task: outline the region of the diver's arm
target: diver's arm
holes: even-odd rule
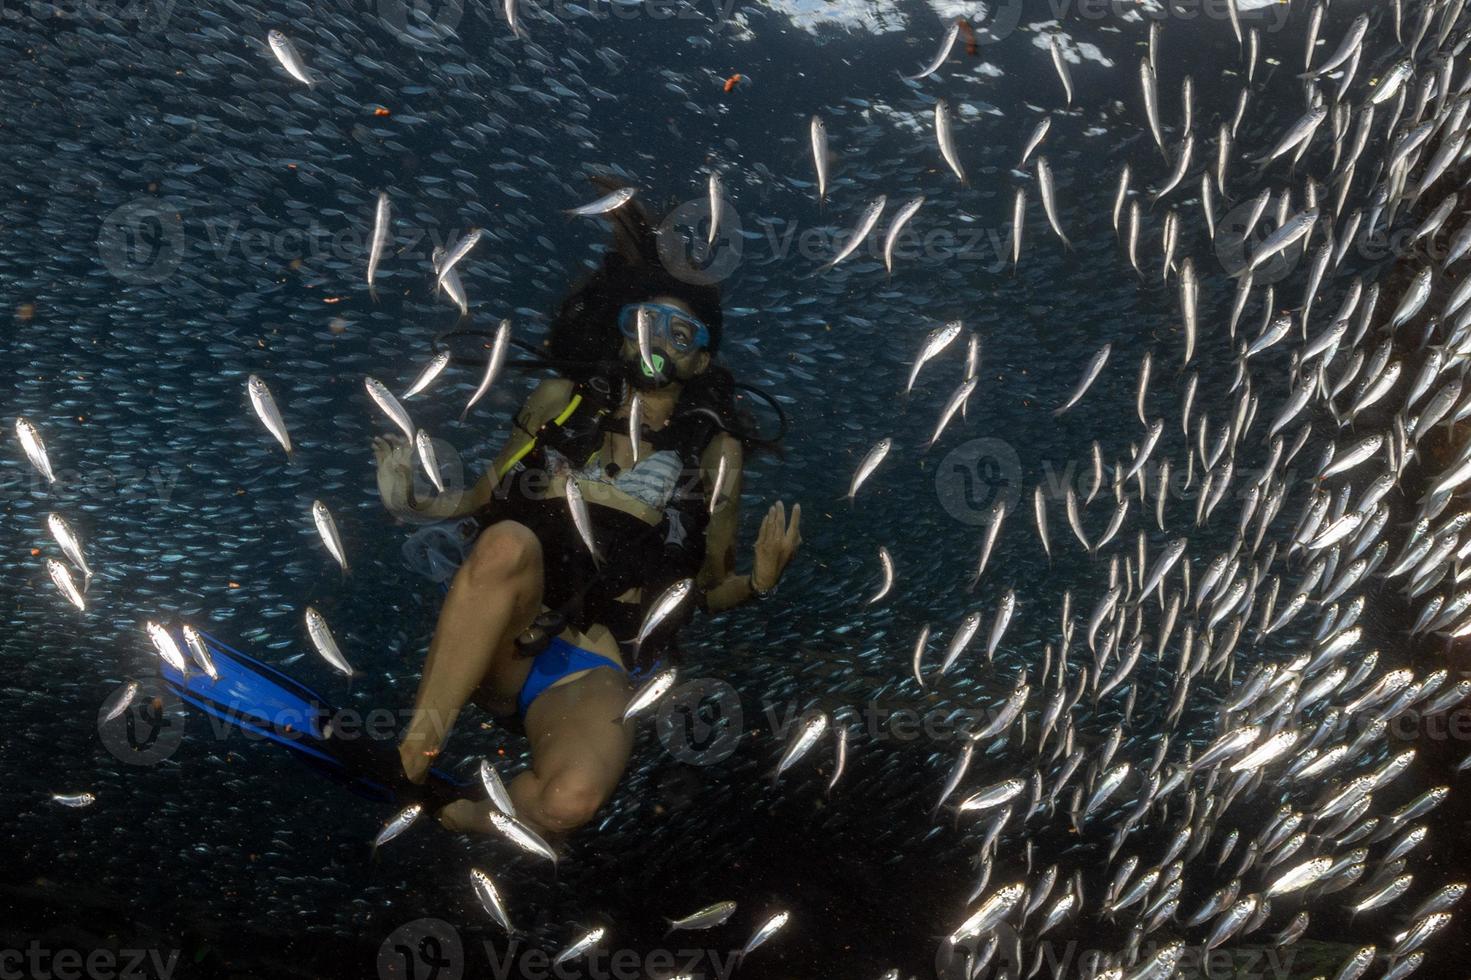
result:
[[[704,609],[713,614],[745,603],[753,597],[749,575],[734,573],[735,543],[739,518],[739,503],[742,480],[742,453],[740,441],[723,432],[711,444],[702,461],[708,492],[712,489],[722,454],[727,462],[724,484],[720,489],[720,501],[711,516],[706,532],[706,559],[697,581],[704,594]]]
[[[461,518],[477,513],[490,502],[499,483],[498,475],[508,466],[517,453],[533,440],[536,429],[564,407],[571,388],[571,381],[559,378],[551,378],[542,381],[528,397],[504,446],[489,468],[469,491],[449,490],[426,499],[418,499],[414,492],[412,476],[413,448],[405,443],[398,450],[402,458],[400,464],[408,467],[406,478],[400,477],[401,500],[396,501],[391,479],[385,488],[385,471],[381,454],[379,476],[380,490],[386,506],[393,512],[402,507],[420,516],[446,520]]]

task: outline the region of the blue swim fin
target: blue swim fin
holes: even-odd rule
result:
[[[303,763],[362,797],[378,802],[404,804],[421,801],[431,810],[473,794],[475,788],[438,769],[431,769],[423,784],[413,784],[404,776],[395,743],[363,736],[347,737],[333,733],[332,722],[338,712],[322,696],[289,676],[200,631],[219,676],[217,681],[192,665],[187,677],[160,659],[162,677],[184,702],[232,725],[285,746]],[[188,649],[180,630],[171,631],[181,651]]]

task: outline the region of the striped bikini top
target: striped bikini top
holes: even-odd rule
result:
[[[670,448],[642,456],[631,468],[621,471],[614,477],[609,477],[600,462],[600,452],[595,452],[582,468],[571,467],[580,480],[590,480],[607,484],[658,511],[664,510],[674,495],[682,465],[679,454]],[[549,445],[545,450],[550,463],[568,462],[565,456]]]

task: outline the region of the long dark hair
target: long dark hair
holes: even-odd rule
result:
[[[599,267],[586,274],[571,287],[550,324],[546,346],[548,357],[560,375],[582,382],[616,362],[623,339],[616,323],[623,307],[665,295],[681,300],[708,329],[710,361],[704,372],[682,383],[680,404],[711,408],[720,416],[722,428],[741,440],[745,450],[768,448],[779,451],[776,439],[757,439],[755,421],[749,410],[737,407],[737,383],[731,371],[717,358],[724,323],[719,286],[694,282],[671,273],[660,256],[655,224],[641,202],[634,198],[608,215],[613,224],[612,247],[606,252]],[[601,191],[610,192],[624,186],[609,178],[593,176],[592,181]]]

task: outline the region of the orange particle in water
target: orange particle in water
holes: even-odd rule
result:
[[[233,581],[229,581],[227,584],[229,588],[234,589],[240,588],[240,583]]]
[[[32,548],[30,552],[31,556],[35,557],[40,555],[41,553],[40,549],[36,548]]]
[[[16,313],[17,318],[23,321],[28,321],[33,317],[35,309],[34,305],[29,303],[24,303],[17,306]]]
[[[726,79],[723,86],[724,92],[729,93],[743,80],[743,74],[736,73]]]
[[[383,107],[378,107],[374,109],[374,116],[379,117],[386,117],[392,114],[390,109]]]
[[[329,304],[334,304],[338,303],[342,301],[342,297],[324,297],[323,302]]]

